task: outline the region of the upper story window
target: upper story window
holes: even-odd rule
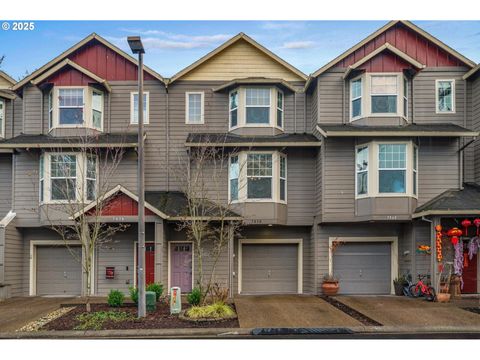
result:
[[[130,112],[131,110],[130,119],[130,123],[133,124],[138,124],[138,92],[131,92],[131,99]],[[143,123],[145,124],[149,124],[149,92],[144,92],[143,97]]]
[[[361,197],[392,196],[417,196],[418,172],[418,150],[416,145],[411,142],[380,142],[374,141],[367,144],[356,146],[356,194],[357,198]]]
[[[455,113],[455,80],[436,80],[436,113]]]
[[[204,92],[186,92],[186,124],[204,124]]]
[[[98,163],[97,156],[83,153],[45,153],[40,157],[39,180],[39,197],[41,202],[61,203],[70,202],[84,202],[92,201],[96,198],[97,188],[97,183]]]
[[[282,129],[284,122],[284,94],[278,89],[274,87],[240,87],[230,92],[229,97],[229,123],[230,129],[241,127],[276,127]]]
[[[286,156],[278,152],[241,152],[230,157],[229,166],[229,200],[233,202],[258,201],[281,202],[286,202],[287,190],[286,192],[287,170]]]
[[[0,99],[0,137],[5,137],[5,122],[6,114],[5,105],[5,101],[2,99]]]
[[[103,130],[103,112],[104,96],[102,91],[89,87],[55,87],[48,93],[48,113],[49,129],[60,127],[65,128],[70,128],[87,127],[99,130]]]
[[[408,80],[400,73],[379,74],[371,73],[365,73],[360,76],[350,81],[350,119],[353,121],[363,117],[370,117],[381,116],[379,117],[398,116],[407,117],[408,99]]]

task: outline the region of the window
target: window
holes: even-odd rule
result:
[[[407,168],[406,159],[406,144],[379,144],[379,193],[406,193],[406,172]]]
[[[368,146],[365,146],[357,148],[356,153],[356,186],[357,190],[356,191],[357,195],[366,195],[368,192],[368,158],[369,160]]]
[[[286,160],[285,156],[281,155],[280,158],[280,200],[285,202],[286,198]]]
[[[248,154],[247,159],[247,199],[272,199],[272,176],[273,172],[272,165],[272,154]]]
[[[131,124],[138,124],[138,92],[132,92],[131,95]],[[143,97],[143,123],[145,124],[149,124],[149,94],[148,92],[144,92]]]
[[[229,117],[230,127],[233,128],[237,126],[238,126],[238,91],[233,91],[230,93],[229,110]]]
[[[229,175],[230,197],[230,201],[234,201],[238,200],[239,192],[239,163],[238,156],[231,156],[230,158]]]
[[[97,169],[97,157],[88,155],[86,163],[86,200],[91,201],[95,200],[96,196]]]
[[[362,112],[362,80],[360,77],[359,79],[353,80],[351,83],[351,110],[352,118],[357,118],[361,116]]]
[[[455,113],[455,80],[436,80],[436,113]]]
[[[77,182],[76,181],[77,176],[76,165],[77,160],[76,155],[51,155],[50,162],[51,169],[50,170],[50,182],[51,200],[75,200],[77,196],[76,195]]]
[[[44,200],[44,180],[45,176],[44,169],[44,156],[42,155],[40,156],[39,169],[39,198],[40,202],[43,202]]]
[[[5,137],[5,112],[6,114],[5,107],[5,101],[2,99],[0,99],[0,137]]]
[[[204,92],[186,92],[186,124],[204,124]]]
[[[99,91],[93,89],[92,94],[92,121],[93,127],[97,129],[101,129],[102,128],[103,120],[103,93]]]
[[[418,148],[419,147],[415,146],[413,148],[413,194],[416,195],[417,195],[418,173]]]
[[[371,76],[371,113],[397,113],[397,76]]]
[[[53,90],[51,90],[48,94],[48,117],[49,129],[52,129],[53,127]]]
[[[408,118],[408,80],[405,76],[403,79],[403,114],[405,118]]]
[[[279,91],[277,91],[277,126],[281,128],[283,127],[283,116],[284,106],[283,97],[283,93]]]
[[[246,124],[269,124],[270,122],[269,111],[270,113],[270,89],[262,88],[246,88]]]
[[[59,121],[58,121],[60,125],[82,125],[84,122],[84,88],[60,88],[59,91],[58,101],[59,103]]]

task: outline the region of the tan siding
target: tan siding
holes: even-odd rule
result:
[[[304,80],[250,44],[243,40],[239,40],[227,48],[182,77],[183,80],[229,80],[237,78],[256,77],[263,77],[280,78],[289,81]]]
[[[12,156],[9,154],[0,154],[0,220],[12,209]]]
[[[13,157],[15,165],[14,176],[15,180],[14,187],[14,196],[15,202],[13,206],[14,210],[17,214],[17,220],[19,224],[31,223],[32,226],[39,223],[38,207],[39,203],[38,188],[39,155],[37,151],[22,151]]]
[[[13,221],[5,228],[5,271],[4,275],[5,279],[5,283],[10,285],[10,296],[24,296],[23,278],[24,278],[23,271],[24,252],[22,235],[15,226]]]
[[[41,112],[42,92],[36,87],[28,86],[24,88],[23,100],[24,110],[24,117],[23,132],[26,134],[38,134],[42,133],[42,119]]]

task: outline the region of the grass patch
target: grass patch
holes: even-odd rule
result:
[[[202,319],[206,318],[211,319],[219,319],[228,318],[234,316],[235,314],[234,310],[230,306],[222,302],[218,302],[213,304],[204,306],[194,306],[187,310],[186,315],[193,319]]]
[[[99,312],[85,313],[78,315],[75,319],[81,323],[74,328],[76,330],[98,330],[102,329],[103,325],[106,321],[113,321],[117,322],[129,320],[133,320],[134,316],[126,312],[118,311],[97,311]]]

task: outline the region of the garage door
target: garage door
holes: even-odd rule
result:
[[[339,278],[340,288],[339,293],[344,294],[390,294],[391,290],[391,243],[361,243],[345,243],[337,247],[334,253],[333,260],[333,273]]]
[[[36,285],[37,295],[81,295],[81,265],[79,261],[73,257],[69,250],[63,246],[37,246],[36,251]],[[81,255],[81,247],[71,247],[70,249],[76,253],[76,257]]]
[[[242,244],[242,294],[270,294],[297,293],[298,289],[298,244]]]

